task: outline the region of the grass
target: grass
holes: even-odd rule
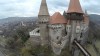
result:
[[[92,56],[97,56],[97,55],[92,45],[90,44],[89,44],[86,49],[88,50],[88,51],[91,55]],[[96,41],[95,46],[96,44],[96,46],[100,53],[100,41]]]
[[[87,48],[86,47],[87,51],[92,55],[90,56],[96,56],[96,53],[92,45],[89,44]]]
[[[98,42],[97,40],[95,44],[99,51],[100,54],[100,41],[98,39]]]

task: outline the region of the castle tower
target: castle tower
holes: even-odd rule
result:
[[[70,0],[69,7],[67,11],[67,18],[73,20],[82,20],[83,18],[83,14],[84,14],[81,7],[79,0]]]
[[[65,31],[67,22],[66,19],[65,20],[64,16],[62,16],[59,12],[55,12],[51,17],[50,19],[49,32],[51,39],[51,44],[53,52],[57,55],[61,55],[60,54],[62,50],[66,44],[67,40],[68,40],[67,37],[64,36],[68,35],[66,33],[66,29]]]
[[[72,44],[74,40],[75,39],[80,40],[81,26],[83,25],[81,24],[83,19],[84,19],[84,15],[83,17],[84,13],[81,7],[79,0],[70,0],[69,6],[67,12],[65,13],[68,20],[70,20],[70,25],[71,25],[70,29],[71,27],[70,33],[69,44],[69,48],[71,52],[72,50],[72,55],[77,56],[78,56],[80,51],[79,50],[79,49]],[[67,26],[68,28],[68,25]],[[75,54],[76,53],[78,54]]]
[[[84,14],[83,26],[82,30],[83,31],[82,34],[83,39],[82,37],[83,41],[80,43],[85,44],[88,38],[89,28],[89,16],[86,10]]]
[[[89,23],[89,16],[87,12],[88,11],[85,11],[84,16],[84,21],[83,19],[84,25],[85,23],[88,27]]]
[[[71,44],[75,38],[76,39],[77,39],[76,34],[77,34],[76,30],[79,29],[79,31],[81,30],[80,27],[81,27],[81,23],[84,18],[83,14],[84,14],[81,7],[79,0],[70,0],[69,6],[67,12],[66,11],[67,15],[66,15],[68,20],[70,20],[70,22],[71,28],[70,26],[71,30],[71,40],[70,38]],[[81,33],[77,33],[79,34]],[[77,25],[78,24],[80,25]]]
[[[49,34],[48,30],[49,32],[48,27],[48,23],[50,18],[47,6],[46,1],[47,0],[42,0],[39,13],[38,16],[39,19],[38,19],[40,30],[41,42],[41,44],[42,46],[48,44],[49,42]]]

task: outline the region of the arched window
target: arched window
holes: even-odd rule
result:
[[[82,37],[82,31],[80,37],[81,39]]]
[[[59,38],[59,36],[57,36],[57,41]]]

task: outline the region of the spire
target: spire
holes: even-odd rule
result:
[[[48,9],[47,6],[46,0],[42,0],[39,13],[38,15],[49,15]]]
[[[82,13],[83,15],[83,13],[79,0],[70,0],[69,8],[68,9],[67,13],[74,13],[72,12],[78,13]]]

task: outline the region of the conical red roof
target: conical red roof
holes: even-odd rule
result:
[[[67,23],[67,20],[63,17],[65,16],[62,16],[59,12],[55,12],[51,17],[50,22],[50,24],[63,24]]]
[[[83,13],[79,0],[70,0],[69,7],[67,13],[73,13],[74,12],[79,13]]]

